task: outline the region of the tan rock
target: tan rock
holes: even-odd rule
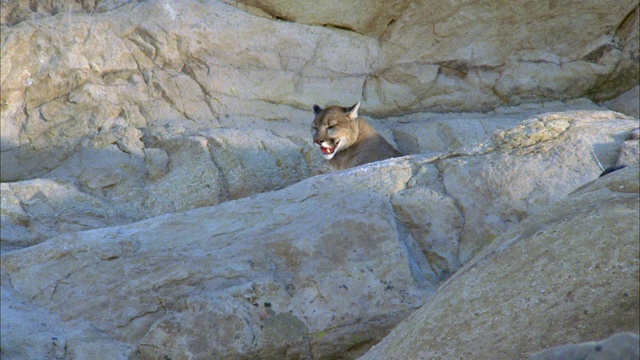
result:
[[[2,271],[19,298],[36,308],[46,310],[76,330],[75,322],[87,322],[101,333],[90,344],[124,343],[135,347],[151,359],[194,351],[202,356],[259,356],[263,357],[332,356],[354,358],[366,351],[424,300],[437,285],[500,234],[544,209],[585,181],[595,179],[601,171],[591,150],[604,162],[616,160],[621,145],[614,140],[637,127],[637,121],[612,112],[569,112],[541,116],[513,130],[501,130],[502,148],[490,143],[479,149],[464,148],[445,153],[400,158],[303,180],[284,189],[177,214],[169,214],[132,224],[82,232],[69,232],[28,248],[2,253]],[[260,162],[269,163],[268,152],[254,152],[260,142],[249,136],[215,128],[185,141],[160,140],[170,159],[170,171],[157,181],[188,173],[187,168],[170,175],[182,166],[193,169],[180,190],[180,181],[168,181],[154,193],[165,199],[158,209],[180,198],[199,194],[203,201],[209,201],[217,182],[211,182],[210,194],[188,189],[196,174],[216,175],[211,154],[225,142],[245,145],[246,153],[229,151],[230,160],[253,159],[256,172]],[[60,336],[89,354],[93,347],[69,331]],[[211,320],[229,324],[229,328],[214,339],[209,336]],[[555,121],[567,125],[561,133],[545,132]],[[34,220],[14,206],[16,222]]]
[[[619,62],[617,63],[614,71],[609,78],[604,80],[600,85],[590,91],[590,97],[597,101],[601,101],[610,99],[620,95],[622,91],[638,86],[638,79],[640,75],[640,70],[638,66],[638,56],[640,53],[639,35],[640,7],[636,6],[634,10],[626,16],[626,17],[615,30],[615,37],[618,41],[615,46],[620,48],[622,52]],[[606,53],[607,48],[597,50],[592,53],[594,60]],[[637,111],[636,114],[627,114],[638,118]]]
[[[412,112],[426,109],[444,111],[488,110],[506,103],[512,104],[543,99],[558,99],[578,97],[590,91],[597,100],[613,97],[635,85],[638,71],[637,65],[630,65],[638,58],[637,39],[637,3],[631,0],[611,3],[596,1],[580,2],[579,11],[572,5],[562,6],[558,3],[534,3],[522,1],[507,7],[492,1],[473,2],[437,1],[414,1],[389,28],[381,41],[381,55],[365,85],[363,105],[380,115],[385,114],[384,107],[392,104],[398,111]]]
[[[377,40],[347,32],[339,32],[258,18],[216,1],[171,3],[153,1],[123,6],[106,14],[65,13],[3,28],[2,61],[2,180],[9,181],[32,178],[54,169],[73,153],[82,140],[95,136],[103,125],[118,117],[125,119],[128,125],[139,129],[165,125],[177,120],[186,120],[200,127],[218,127],[220,120],[244,115],[300,123],[292,108],[310,108],[313,103],[336,103],[352,97],[354,102],[360,97],[363,81],[378,50]],[[44,29],[65,29],[50,34]]]
[[[639,317],[639,290],[637,280],[640,275],[637,255],[639,250],[638,197],[638,165],[610,174],[527,219],[504,233],[444,284],[430,301],[401,324],[361,359],[402,359],[501,358],[516,359],[543,348],[561,344],[598,339],[617,331],[638,331]]]
[[[640,99],[640,85],[636,85],[616,98],[606,102],[602,105],[612,110],[623,113],[627,115],[632,116],[636,118],[640,118],[640,105],[638,100]]]
[[[226,129],[220,131],[210,132],[207,136],[213,161],[219,167],[226,182],[229,198],[236,199],[263,192],[284,187],[299,181],[309,176],[309,170],[307,164],[300,148],[290,140],[276,136],[268,131],[247,131]]]
[[[13,1],[6,1],[1,4],[2,10],[0,20],[0,25],[13,25],[26,20],[31,20],[63,13],[73,13],[77,12],[84,13],[99,13],[109,11],[117,8],[125,4],[137,0],[105,0],[97,2],[87,2],[79,3],[74,1],[58,0],[42,0],[35,2],[31,2],[27,0],[17,0]]]
[[[160,164],[166,166],[161,169],[157,177],[151,177],[144,188],[146,200],[145,209],[147,216],[153,216],[182,211],[197,207],[210,206],[218,204],[229,199],[227,185],[221,174],[220,170],[212,160],[209,142],[203,136],[185,136],[161,141],[155,149],[159,156]],[[154,157],[146,157],[148,170],[151,162],[155,162]]]
[[[62,236],[36,246],[2,255],[2,269],[20,295],[32,298],[29,302],[54,314],[66,322],[87,321],[116,340],[136,344],[144,358],[159,358],[192,352],[198,357],[250,355],[269,358],[314,352],[318,357],[349,353],[359,343],[363,350],[381,339],[391,326],[420,304],[433,286],[426,282],[417,286],[407,261],[408,254],[397,238],[397,226],[392,207],[384,194],[395,192],[411,177],[411,166],[405,161],[378,168],[379,177],[371,178],[368,172],[354,172],[310,179],[283,190],[184,213],[169,215],[117,228],[110,228]],[[335,191],[325,185],[337,177],[344,191]],[[359,329],[360,340],[347,336],[344,329]],[[37,259],[32,256],[41,251],[49,255]],[[69,334],[67,342],[81,340]],[[81,293],[83,301],[72,301]],[[343,201],[348,192],[350,201]]]
[[[640,140],[639,142],[640,129],[634,129],[630,134],[625,140],[621,148],[620,153],[616,162],[616,166],[636,164],[640,161]]]
[[[150,180],[153,181],[157,180],[164,176],[168,171],[169,156],[165,150],[156,148],[144,148],[145,162],[145,166]]]
[[[582,96],[606,83],[606,93],[621,92],[628,86],[615,79],[634,79],[630,71],[638,67],[628,61],[637,51],[632,2],[584,3],[579,13],[563,7],[552,10],[528,4],[507,8],[481,3],[459,7],[455,4],[418,2],[408,7],[380,40],[350,32],[259,18],[217,1],[168,3],[160,1],[124,4],[120,1],[83,4],[82,9],[75,2],[55,1],[29,6],[24,2],[2,3],[8,14],[32,11],[31,16],[14,15],[3,29],[2,50],[2,182],[37,178],[63,165],[81,151],[82,142],[97,136],[114,122],[129,130],[155,129],[175,122],[190,123],[189,128],[235,127],[245,118],[264,119],[283,124],[306,125],[305,110],[315,103],[327,104],[353,102],[364,96],[362,112],[385,116],[420,110],[485,110],[515,102]],[[379,12],[393,18],[403,2],[391,2],[384,11],[370,6],[356,18],[385,19]],[[461,24],[474,20],[474,36],[488,36],[469,49],[467,33],[460,35]],[[126,140],[131,134],[121,132],[118,146],[129,150],[142,148]],[[439,129],[455,136],[461,123],[439,124]],[[406,146],[412,153],[428,147],[425,142]],[[561,41],[555,40],[548,32],[571,34]],[[409,141],[413,131],[398,131],[399,138]],[[436,148],[458,146],[456,141]],[[506,24],[524,31],[512,32]],[[348,18],[358,23],[351,10]],[[576,34],[595,34],[587,39]]]
[[[410,3],[406,0],[398,0],[382,2],[357,1],[353,2],[333,1],[318,2],[309,0],[292,2],[288,1],[260,0],[238,0],[234,1],[224,1],[232,4],[239,3],[257,8],[275,18],[306,24],[328,26],[349,29],[362,34],[378,37],[385,32],[389,24],[396,20]]]
[[[129,344],[115,341],[105,334],[98,331],[85,322],[67,323],[47,311],[33,306],[22,300],[9,285],[10,281],[3,273],[1,295],[1,310],[0,315],[2,322],[0,342],[3,358],[12,359],[83,359],[99,357],[117,360],[128,360],[135,357],[137,349]]]
[[[137,219],[118,211],[110,202],[99,197],[92,196],[79,190],[72,184],[61,181],[45,179],[38,179],[19,182],[1,184],[2,199],[1,210],[1,245],[3,250],[33,245],[60,234],[129,223]]]
[[[395,193],[390,199],[399,220],[408,228],[416,242],[419,249],[423,252],[428,263],[424,272],[429,273],[428,268],[434,274],[428,274],[435,277],[434,282],[445,279],[456,271],[461,265],[458,255],[460,247],[458,242],[464,227],[464,219],[457,205],[453,199],[445,194],[425,187],[415,187]]]

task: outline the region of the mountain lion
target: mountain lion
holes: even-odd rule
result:
[[[313,141],[320,146],[323,157],[331,163],[336,169],[341,170],[372,162],[403,155],[391,145],[372,127],[362,118],[358,116],[359,101],[356,104],[349,108],[334,106],[323,109],[316,105],[312,106],[315,116],[312,126]]]

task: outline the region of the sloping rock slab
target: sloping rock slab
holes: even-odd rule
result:
[[[610,174],[577,191],[544,211],[530,217],[501,236],[448,280],[428,303],[400,325],[361,359],[443,359],[464,358],[519,359],[533,351],[556,345],[599,339],[619,331],[638,332],[639,316],[639,211],[639,170],[637,165]]]
[[[375,178],[364,172],[350,172],[337,176],[324,176],[300,183],[287,189],[220,205],[151,219],[125,226],[64,235],[26,249],[5,254],[2,258],[3,286],[10,285],[33,305],[47,310],[66,322],[85,320],[115,340],[137,344],[142,359],[185,358],[186,354],[198,358],[230,358],[246,356],[269,358],[319,357],[355,354],[381,339],[391,327],[420,305],[435,286],[410,268],[411,259],[404,243],[399,240],[399,226],[387,195],[405,186],[413,173],[406,160],[378,170]]]

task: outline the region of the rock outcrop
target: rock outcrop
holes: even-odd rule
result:
[[[412,111],[423,109],[446,111],[488,110],[500,105],[551,99],[576,98],[590,93],[598,101],[620,94],[609,91],[618,88],[628,89],[638,84],[638,4],[633,1],[609,3],[594,0],[566,6],[553,2],[548,3],[514,2],[509,6],[493,1],[467,2],[443,1],[413,1],[399,19],[392,24],[382,38],[380,56],[373,74],[368,77],[364,88],[365,104],[379,114],[384,114],[382,107],[392,105],[397,109]]]
[[[638,259],[639,247],[639,169],[637,165],[611,173],[574,192],[564,199],[529,217],[503,234],[443,284],[431,300],[401,324],[362,359],[436,359],[469,358],[514,359],[526,357],[528,353],[556,345],[601,339],[618,331],[638,332],[640,318],[638,278],[640,274]]]
[[[383,9],[367,5],[348,18],[353,24],[335,25],[353,29],[379,18],[378,13],[390,14],[380,22],[395,20],[379,38],[374,36],[381,30],[356,32],[268,19],[217,1],[111,1],[79,5],[76,1],[3,2],[2,75],[2,181],[24,180],[41,176],[63,165],[86,147],[113,145],[116,156],[132,158],[127,168],[143,168],[140,146],[155,148],[155,139],[190,130],[224,127],[244,128],[256,119],[268,120],[281,126],[307,126],[311,104],[350,104],[362,98],[361,113],[385,117],[420,111],[485,111],[518,103],[569,99],[587,96],[600,102],[611,98],[638,84],[638,22],[636,1],[582,1],[579,11],[571,6],[523,2],[506,7],[490,1],[457,5],[439,1],[391,2]],[[299,10],[288,3],[259,1],[262,7],[274,13]],[[303,148],[307,141],[293,141]],[[320,19],[309,24],[327,23]]]
[[[444,111],[486,110],[501,105],[544,99],[559,99],[589,96],[598,101],[611,98],[638,84],[638,4],[634,1],[606,2],[594,0],[577,4],[513,2],[508,7],[492,0],[469,2],[422,0],[418,1],[397,0],[374,6],[364,2],[351,3],[347,6],[341,1],[326,2],[267,0],[229,0],[227,3],[247,5],[269,16],[307,24],[330,26],[349,29],[364,35],[381,38],[380,55],[374,62],[363,86],[364,104],[375,114],[388,114],[387,106],[393,106],[393,111],[439,110]]]
[[[287,186],[321,171],[323,161],[311,144],[303,144],[302,136],[309,133],[306,129],[274,127],[270,130],[209,129],[195,130],[172,136],[147,140],[154,145],[145,147],[133,137],[119,142],[128,145],[135,157],[121,150],[111,132],[138,134],[133,128],[124,128],[114,124],[115,129],[99,136],[43,178],[2,184],[2,248],[12,248],[34,244],[62,233],[123,224],[158,215],[216,204]],[[443,115],[436,115],[424,121],[419,114],[390,119],[386,124],[375,123],[390,138],[396,138],[406,153],[472,154],[498,147],[520,147],[546,151],[546,146],[561,147],[562,159],[549,160],[569,164],[571,168],[586,162],[590,167],[576,170],[579,176],[569,175],[565,185],[558,186],[550,173],[542,189],[554,188],[563,193],[589,179],[597,168],[637,162],[639,141],[630,139],[629,132],[638,125],[637,121],[613,112],[601,111],[575,111],[571,112],[541,114],[522,123],[523,113]],[[453,180],[457,175],[444,177],[443,187],[451,187],[466,195],[459,196],[463,202],[474,200],[480,210],[487,203],[500,207],[494,198],[482,198],[486,192],[479,184],[467,184],[465,180]],[[487,158],[483,156],[464,166],[465,175],[481,179],[493,174],[489,182],[501,183],[501,174],[513,173],[513,181],[528,182],[528,178],[511,170],[513,163],[489,173],[484,168]],[[441,162],[440,170],[458,172],[455,158]],[[517,137],[521,137],[534,139],[508,145],[505,136]],[[558,141],[566,138],[569,143],[584,137],[588,138],[582,143],[560,145]],[[504,135],[504,127],[527,124],[507,131],[513,135]],[[503,215],[509,224],[521,216]],[[496,189],[503,199],[514,199],[513,194],[507,195]],[[519,207],[524,214],[531,210],[524,204]],[[501,160],[509,157],[508,152],[497,155]],[[572,123],[574,131],[563,132]],[[513,162],[523,161],[521,157],[512,157]],[[595,105],[581,104],[594,109],[598,109]],[[565,174],[557,174],[557,178],[566,178]],[[555,136],[560,136],[553,142],[547,142]],[[544,107],[535,111],[551,110]]]
[[[191,354],[196,357],[229,357],[258,356],[266,358],[331,357],[355,358],[381,339],[401,320],[428,300],[439,285],[500,234],[563,197],[580,184],[596,178],[601,171],[597,161],[615,164],[622,145],[638,122],[613,112],[575,112],[540,115],[514,128],[497,131],[484,144],[445,153],[406,157],[306,179],[283,189],[199,209],[152,218],[132,224],[82,232],[67,232],[39,244],[2,254],[2,285],[8,288],[3,315],[2,349],[5,354],[21,354],[24,344],[33,342],[32,351],[52,351],[49,343],[40,343],[50,335],[88,355],[113,341],[113,349],[151,359]],[[32,338],[12,329],[29,327],[17,312],[26,307],[51,314]],[[22,195],[17,191],[14,198],[37,205],[57,204],[54,197]],[[90,336],[78,336],[86,327],[94,329]],[[42,221],[45,227],[56,220]]]
[[[635,1],[591,0],[578,4],[516,2],[506,7],[489,0],[473,3],[395,0],[374,6],[360,2],[356,10],[335,1],[317,3],[268,0],[140,1],[3,0],[1,27],[0,251],[2,255],[2,358],[94,358],[98,355],[114,359],[211,358],[356,358],[368,350],[417,307],[429,305],[436,288],[511,228],[541,214],[576,188],[597,178],[605,167],[636,164],[640,155],[637,112],[638,70],[638,6]],[[331,174],[310,139],[311,105],[352,104],[361,99],[360,112],[390,143],[410,156]],[[592,189],[621,175],[615,172],[586,187]],[[566,342],[596,338],[565,337]]]

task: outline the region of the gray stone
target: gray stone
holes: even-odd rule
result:
[[[560,344],[602,338],[612,333],[622,331],[638,332],[640,320],[638,277],[640,269],[637,259],[640,231],[638,219],[639,168],[635,165],[600,178],[545,209],[530,216],[519,224],[506,231],[457,272],[439,288],[435,296],[391,332],[385,339],[370,350],[362,359],[412,359],[493,358],[516,359],[543,348]],[[588,345],[578,350],[584,355],[583,349],[592,347]]]
[[[464,270],[455,271],[511,227],[547,212],[548,207],[586,180],[597,179],[600,169],[592,151],[593,147],[601,161],[617,159],[622,140],[637,126],[637,121],[612,112],[571,112],[541,116],[513,129],[499,130],[500,147],[490,142],[484,148],[404,157],[306,179],[280,190],[179,213],[168,214],[127,225],[80,232],[66,232],[34,246],[2,253],[3,286],[10,286],[19,300],[53,315],[69,326],[60,337],[87,355],[113,342],[116,349],[137,348],[147,359],[189,353],[222,357],[260,356],[264,358],[329,357],[356,358],[364,353],[418,306],[431,304],[429,297],[442,281]],[[211,153],[226,143],[244,144],[247,153],[227,151],[231,159],[250,159],[261,144],[256,138],[215,128],[185,141],[159,140],[155,146],[163,146],[169,157],[169,172],[156,183],[168,178],[181,165],[213,175],[218,171]],[[78,321],[99,331],[89,342],[78,338]],[[12,204],[10,222],[38,222]],[[557,121],[566,125],[560,133],[547,133],[545,123]],[[182,190],[171,192],[169,180],[160,195],[175,200]],[[211,323],[224,323],[230,326],[212,338]],[[251,171],[261,170],[257,161]],[[605,177],[612,180],[620,171]]]
[[[418,283],[413,279],[421,275],[409,266],[408,253],[397,239],[398,230],[393,209],[385,195],[396,191],[411,177],[411,167],[405,162],[386,164],[377,171],[380,176],[372,178],[369,172],[356,171],[310,179],[282,190],[206,208],[155,218],[125,226],[64,235],[36,246],[4,254],[2,258],[2,272],[11,279],[11,286],[31,303],[58,316],[66,322],[87,321],[100,331],[111,334],[114,340],[137,345],[144,358],[159,358],[192,352],[196,357],[229,356],[293,357],[314,352],[318,357],[349,353],[355,339],[346,335],[353,329],[366,336],[359,341],[367,348],[381,339],[391,326],[421,304],[436,285],[428,282]],[[342,191],[335,191],[327,182],[341,183]],[[35,258],[34,254],[43,252],[47,256]],[[281,330],[293,327],[290,334]],[[69,334],[67,343],[76,339]],[[220,334],[212,337],[213,329]]]
[[[579,15],[572,6],[520,1],[510,8],[491,1],[469,3],[424,0],[412,2],[395,22],[389,26],[381,41],[380,56],[364,86],[364,108],[370,107],[380,116],[386,113],[384,107],[393,105],[397,112],[413,112],[428,109],[432,111],[486,111],[505,104],[516,104],[541,100],[576,98],[588,93],[591,98],[599,101],[608,100],[637,85],[638,29],[637,3],[631,0],[613,3],[594,1],[582,2]]]
[[[276,15],[290,10],[292,20],[357,29],[374,37],[328,27],[312,26],[255,16],[218,1],[104,1],[79,5],[73,1],[58,0],[34,3],[23,1],[3,3],[2,90],[2,182],[36,178],[56,169],[81,149],[83,141],[100,136],[103,126],[117,120],[125,131],[112,133],[120,149],[129,154],[143,151],[131,136],[135,129],[153,128],[180,121],[200,129],[241,122],[246,117],[302,126],[308,122],[301,114],[315,103],[330,105],[362,101],[361,113],[382,118],[421,111],[486,111],[515,104],[571,99],[587,96],[598,101],[608,100],[637,85],[638,58],[637,4],[633,1],[589,1],[582,4],[579,14],[570,6],[553,5],[553,17],[549,17],[549,5],[524,3],[505,8],[487,3],[465,4],[426,1],[396,1],[377,6],[360,6],[359,10],[343,12],[336,2],[309,6],[263,1],[250,3]],[[454,136],[431,143],[407,144],[405,152],[459,145],[461,123],[439,124],[437,130]],[[397,129],[397,134],[411,142],[412,129]],[[479,130],[477,139],[485,137]]]
[[[146,192],[146,210],[151,217],[163,214],[186,210],[196,207],[215,205],[229,199],[226,182],[220,174],[220,170],[212,160],[209,142],[203,136],[182,136],[158,142],[158,150],[163,158],[167,156],[167,173],[158,178],[150,179],[145,188]]]
[[[636,85],[616,98],[609,101],[603,103],[602,105],[615,111],[623,113],[627,115],[632,116],[636,118],[640,118],[640,85]]]
[[[30,246],[64,233],[124,224],[136,220],[118,212],[108,200],[90,195],[79,190],[72,184],[62,181],[43,179],[37,179],[13,183],[2,183],[1,220],[1,245],[3,250],[19,247]]]
[[[640,340],[638,334],[625,332],[616,334],[600,341],[596,341],[578,344],[567,345],[559,346],[538,352],[529,356],[529,360],[606,360],[610,359],[623,360],[637,360],[640,356],[640,348],[639,344]]]
[[[163,177],[168,171],[169,156],[168,156],[167,152],[162,149],[154,148],[144,148],[145,166],[150,180],[155,181]]]
[[[458,206],[452,198],[446,195],[428,188],[417,187],[396,192],[391,198],[391,202],[399,219],[410,231],[420,250],[424,253],[433,274],[438,280],[443,280],[456,271],[461,265],[458,255],[460,239],[464,225],[464,220]]]
[[[2,353],[9,358],[137,358],[194,357],[355,358],[365,353],[461,267],[511,228],[540,214],[580,185],[589,189],[604,167],[638,163],[637,117],[625,107],[637,92],[638,10],[635,1],[585,1],[578,12],[569,4],[519,2],[509,8],[488,2],[396,1],[347,9],[334,1],[321,4],[247,0],[129,1],[19,0],[2,3],[1,150]],[[309,133],[313,105],[352,104],[362,99],[361,111],[383,136],[410,156],[330,175]],[[636,117],[632,118],[603,109],[583,96]]]

